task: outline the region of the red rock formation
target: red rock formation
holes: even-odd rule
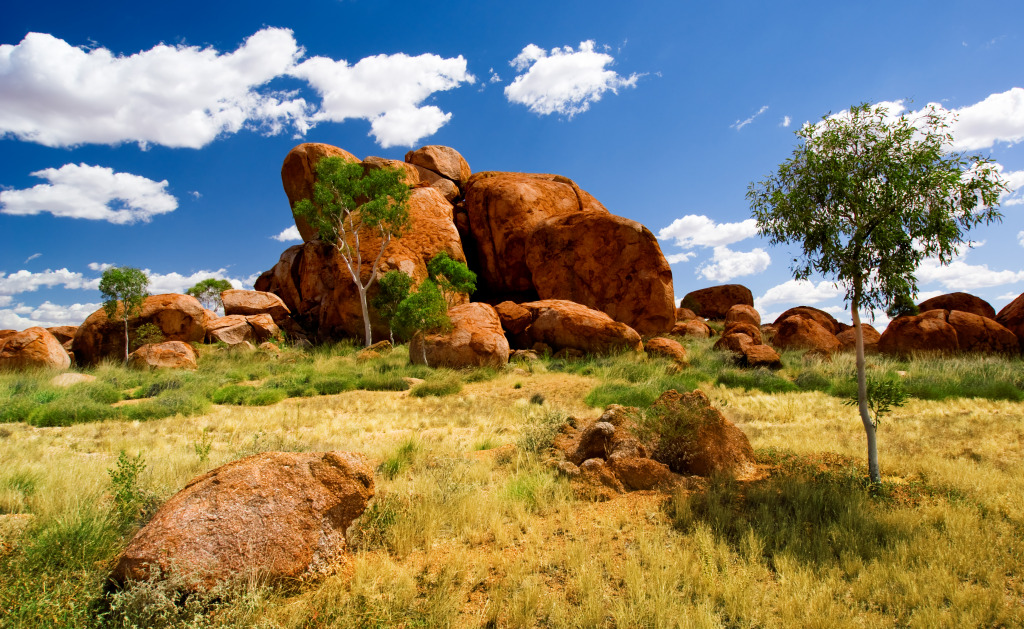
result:
[[[160,343],[144,345],[129,355],[128,366],[138,369],[188,369],[193,370],[197,368],[197,357],[194,350],[189,344],[179,341],[168,341]]]
[[[956,330],[958,343],[960,351],[980,353],[997,353],[1014,355],[1018,354],[1020,350],[1017,337],[1005,327],[992,319],[967,312],[955,310],[949,312],[947,321]]]
[[[505,301],[494,306],[501,323],[502,327],[508,334],[513,335],[522,333],[532,322],[532,315],[530,311],[511,301]]]
[[[556,351],[568,348],[591,354],[604,354],[623,350],[642,351],[641,335],[627,325],[614,321],[604,313],[573,302],[561,300],[543,300],[519,305],[531,312],[532,322],[523,332],[515,337],[517,348],[530,348],[536,343],[545,343]]]
[[[345,531],[365,509],[374,492],[372,469],[361,455],[343,452],[284,453],[265,452],[226,464],[194,479],[159,509],[150,522],[136,534],[118,560],[110,578],[116,583],[178,575],[191,590],[206,590],[221,582],[260,578],[273,582],[290,581],[327,572],[346,551]]]
[[[864,342],[866,352],[871,352],[875,350],[881,335],[874,327],[869,324],[862,323],[861,326]],[[855,328],[852,326],[836,335],[837,340],[841,343],[843,351],[856,351]]]
[[[658,356],[670,359],[681,365],[687,364],[687,356],[685,348],[677,341],[661,337],[657,337],[647,340],[644,344],[644,349],[647,354],[651,356]]]
[[[934,310],[914,316],[899,317],[890,322],[878,341],[877,348],[880,353],[894,355],[908,355],[914,352],[956,352],[959,348],[956,329],[947,322],[948,312],[943,310]]]
[[[695,313],[691,310],[687,308],[680,307],[676,309],[676,322],[684,322],[692,320],[699,320],[704,321],[703,317],[700,317]]]
[[[234,314],[207,321],[205,341],[209,343],[222,342],[230,346],[236,345],[248,341],[253,341],[255,337],[253,329],[243,315]]]
[[[672,329],[670,333],[677,336],[700,338],[710,338],[714,333],[712,329],[705,323],[703,319],[697,318],[692,320],[679,321]]]
[[[734,333],[741,333],[750,337],[755,344],[762,344],[763,340],[761,330],[757,325],[743,321],[735,321],[726,325],[722,333],[724,336]]]
[[[748,473],[753,469],[755,459],[753,450],[745,434],[713,407],[705,394],[699,390],[681,394],[673,389],[663,393],[650,409],[661,425],[655,433],[649,446],[655,460],[665,463],[673,472],[703,476],[720,473],[738,476]]]
[[[752,306],[744,304],[735,304],[726,312],[725,319],[726,328],[733,323],[747,323],[756,327],[761,325],[761,318],[759,314]]]
[[[134,330],[146,323],[157,325],[167,341],[202,342],[206,334],[206,312],[198,300],[191,296],[176,294],[151,295],[145,299],[140,315],[129,320],[129,329]],[[80,365],[92,365],[105,357],[124,358],[124,325],[122,321],[108,321],[103,309],[99,309],[88,317],[78,329],[71,346]]]
[[[733,332],[731,333],[723,334],[721,338],[714,344],[713,349],[717,350],[728,351],[738,354],[742,354],[745,346],[758,344],[747,334],[740,332]]]
[[[806,349],[815,352],[829,354],[837,351],[841,348],[841,344],[834,334],[816,320],[801,314],[788,317],[777,324],[777,329],[774,343],[779,347],[785,349]]]
[[[921,302],[918,306],[920,313],[939,309],[951,311],[956,310],[974,314],[991,319],[996,319],[995,309],[986,301],[976,296],[961,291],[948,294],[940,295]]]
[[[269,314],[276,321],[284,321],[288,319],[291,311],[278,295],[265,291],[233,290],[222,291],[221,296],[224,306],[225,315],[248,315]]]
[[[300,200],[312,198],[316,162],[325,157],[339,157],[348,162],[359,162],[358,158],[346,151],[334,146],[318,143],[304,143],[293,148],[286,157],[282,165],[281,176],[284,189],[289,201],[289,207],[293,208]],[[308,242],[317,238],[317,233],[303,218],[293,215],[297,227],[304,241]]]
[[[384,168],[396,168],[405,171],[405,183],[413,188],[429,186],[435,188],[443,194],[449,202],[455,203],[461,195],[458,185],[451,180],[441,176],[433,171],[411,163],[371,156],[366,158],[362,162],[367,171]]]
[[[55,326],[53,327],[46,328],[62,345],[65,349],[70,351],[72,342],[78,326]]]
[[[40,368],[67,369],[71,362],[69,355],[57,338],[46,329],[39,327],[31,327],[23,331],[11,333],[0,338],[0,370],[7,369],[13,370],[17,369]]]
[[[996,321],[1015,334],[1017,338],[1022,352],[1024,352],[1024,294],[1021,294],[999,311],[996,317]]]
[[[409,352],[410,360],[415,364],[424,364],[424,354],[428,365],[435,367],[459,368],[481,366],[501,367],[508,363],[510,350],[498,314],[492,306],[482,303],[469,303],[453,307],[449,312],[453,330],[441,334],[417,335],[410,344]]]
[[[750,343],[742,346],[740,350],[741,360],[741,364],[747,367],[754,368],[762,367],[772,369],[781,369],[783,366],[779,354],[770,346],[763,344],[758,344]]]
[[[698,315],[707,319],[718,320],[723,319],[732,306],[739,304],[753,307],[753,297],[751,292],[747,287],[737,284],[728,284],[692,291],[683,297],[680,306],[691,310]]]
[[[451,147],[436,145],[428,145],[407,153],[405,157],[405,161],[433,172],[454,182],[461,188],[468,182],[472,173],[468,164],[461,154]]]
[[[777,326],[784,320],[793,316],[800,315],[813,320],[834,335],[849,327],[839,322],[830,314],[822,310],[808,306],[800,306],[791,308],[784,312],[773,322]]]

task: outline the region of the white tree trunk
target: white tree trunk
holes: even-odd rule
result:
[[[124,320],[125,336],[125,363],[127,363],[129,358],[129,334],[127,313],[126,311]]]
[[[867,440],[869,476],[873,484],[881,481],[877,450],[876,431],[869,413],[867,393],[866,372],[866,365],[863,334],[858,309],[858,299],[855,295],[851,308],[852,321],[855,329],[856,361],[859,412],[865,429]]]

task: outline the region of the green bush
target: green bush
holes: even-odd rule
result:
[[[117,409],[105,404],[99,403],[87,398],[83,399],[75,399],[71,397],[65,397],[41,406],[36,406],[29,414],[26,421],[30,424],[39,427],[68,426],[81,423],[105,420],[114,417],[117,413]]]

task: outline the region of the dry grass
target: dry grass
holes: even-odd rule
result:
[[[406,392],[349,391],[340,395],[290,399],[269,407],[215,407],[209,415],[138,422],[102,422],[59,428],[0,425],[0,513],[32,513],[39,526],[99,509],[110,500],[109,470],[121,450],[145,456],[144,489],[164,500],[196,474],[244,455],[265,450],[356,450],[381,463],[400,457],[393,473],[377,475],[377,499],[351,533],[355,554],[333,576],[289,589],[269,589],[253,584],[188,621],[189,626],[339,627],[350,626],[764,627],[1017,626],[1024,624],[1024,475],[1024,403],[977,400],[914,401],[887,417],[879,432],[884,487],[874,497],[862,482],[863,430],[852,408],[821,392],[770,394],[706,385],[710,396],[747,434],[773,472],[767,479],[746,485],[713,482],[707,497],[640,492],[602,503],[580,502],[523,444],[530,428],[553,414],[597,415],[582,402],[597,378],[552,372],[511,369],[488,381],[466,384],[458,395],[417,398]],[[106,564],[59,573],[83,580],[81,588],[19,617],[28,626],[48,625],[44,612],[96,597]],[[196,443],[209,443],[208,460],[197,455]],[[8,602],[18,598],[0,576]]]

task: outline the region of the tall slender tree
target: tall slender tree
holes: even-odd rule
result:
[[[221,292],[232,289],[232,285],[227,280],[214,278],[208,278],[199,282],[190,288],[186,290],[186,294],[194,297],[201,302],[203,306],[211,310],[215,310],[223,307],[223,303],[221,299]]]
[[[144,272],[136,268],[128,267],[116,267],[105,270],[101,277],[99,289],[104,299],[103,308],[108,319],[114,321],[123,320],[124,326],[125,354],[124,359],[127,363],[129,352],[129,319],[138,316],[141,312],[144,301],[148,294],[149,279]]]
[[[403,170],[387,168],[365,170],[362,164],[347,162],[339,157],[326,157],[315,163],[316,179],[314,183],[312,199],[304,199],[295,204],[293,213],[302,217],[316,230],[320,239],[335,246],[343,260],[357,288],[363,318],[366,347],[373,343],[367,300],[367,290],[376,279],[379,262],[391,240],[404,234],[409,224],[408,201],[410,195]],[[362,265],[373,260],[368,275],[363,275]],[[372,247],[369,242],[375,237],[380,239],[379,245]]]
[[[924,258],[934,258],[947,265],[968,241],[970,229],[1002,219],[997,204],[1006,186],[990,158],[953,151],[949,120],[931,107],[914,118],[891,116],[886,108],[865,103],[797,130],[800,142],[789,159],[763,181],[750,184],[747,195],[761,235],[770,239],[771,244],[797,243],[803,250],[793,261],[794,278],[803,280],[815,274],[832,279],[844,289],[855,331],[858,407],[867,438],[869,472],[872,482],[880,482],[875,422],[870,415],[860,314],[861,309],[884,309],[917,292],[915,271]]]

